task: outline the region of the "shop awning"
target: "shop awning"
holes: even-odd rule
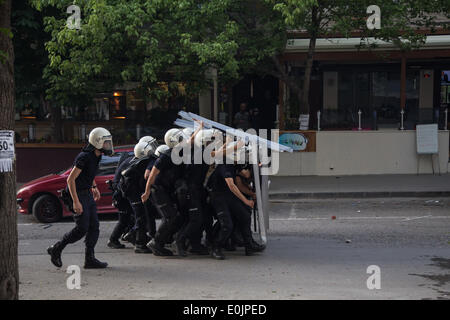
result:
[[[316,41],[316,52],[331,52],[354,51],[359,51],[358,47],[363,41],[367,44],[375,44],[378,46],[371,50],[398,50],[398,47],[389,42],[384,41],[373,38],[368,38],[364,40],[360,38],[333,38],[327,39],[321,38]],[[421,50],[430,49],[450,49],[450,35],[438,35],[434,36],[427,36],[425,44],[420,48]],[[286,52],[292,53],[293,52],[308,52],[310,39],[289,39],[286,48]],[[367,50],[366,48],[361,50]]]

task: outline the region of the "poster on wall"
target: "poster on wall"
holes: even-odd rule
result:
[[[296,152],[316,152],[316,131],[280,131],[279,142],[281,144],[292,148]]]
[[[13,162],[15,157],[14,144],[14,131],[10,130],[0,130],[0,172],[11,172],[13,169]]]

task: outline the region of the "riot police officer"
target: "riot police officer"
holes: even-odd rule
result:
[[[100,193],[95,182],[95,178],[102,155],[113,155],[113,148],[112,137],[109,131],[103,128],[98,127],[91,131],[88,139],[89,143],[75,159],[73,168],[67,180],[68,189],[73,201],[73,206],[74,218],[76,225],[71,231],[65,234],[61,240],[47,249],[51,257],[51,262],[58,267],[62,267],[61,255],[62,251],[68,244],[76,242],[85,236],[85,261],[84,268],[106,268],[107,264],[96,259],[94,253],[94,249],[99,237],[99,222],[97,214],[97,207],[95,201],[100,200]]]
[[[148,166],[152,166],[155,160],[154,153],[156,150],[156,139],[155,143],[148,141],[143,141],[136,144],[134,151],[135,157],[131,160],[128,168],[122,172],[122,177],[120,183],[120,188],[123,194],[127,197],[130,202],[136,217],[136,223],[135,228],[136,234],[135,253],[152,253],[145,244],[150,240],[147,234],[148,226],[148,219],[146,210],[140,198],[140,194],[144,191],[146,182],[145,181],[144,173]]]
[[[171,129],[166,132],[164,139],[166,144],[169,148],[166,152],[160,154],[153,167],[147,180],[145,191],[140,198],[144,204],[149,198],[151,193],[153,203],[162,217],[162,221],[153,239],[146,245],[152,250],[155,255],[164,256],[169,256],[174,255],[172,251],[164,247],[165,243],[170,243],[174,234],[179,231],[184,222],[184,218],[180,213],[177,206],[176,191],[180,186],[183,174],[183,165],[174,163],[171,158],[172,149],[187,138],[181,129]]]
[[[178,254],[182,256],[186,256],[185,246],[186,240],[190,240],[190,253],[194,254],[205,255],[209,254],[208,250],[201,242],[203,232],[204,210],[204,203],[205,191],[203,187],[203,183],[209,166],[202,160],[202,145],[198,146],[194,144],[195,139],[197,135],[203,128],[203,124],[201,121],[199,126],[194,132],[192,128],[186,128],[182,130],[189,138],[187,143],[191,150],[191,158],[189,163],[185,163],[184,179],[186,183],[187,190],[185,206],[181,206],[180,209],[185,216],[186,222],[182,229],[177,233],[176,245]]]
[[[111,187],[113,192],[113,196],[112,196],[115,207],[118,209],[119,219],[110,236],[107,246],[111,248],[118,249],[125,248],[125,245],[119,242],[119,240],[122,234],[124,234],[129,227],[134,224],[134,212],[129,201],[122,193],[119,187],[119,183],[122,177],[121,172],[128,168],[133,157],[127,153],[124,153],[119,162],[115,172]]]

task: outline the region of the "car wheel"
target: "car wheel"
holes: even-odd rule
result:
[[[60,220],[62,215],[60,203],[58,201],[54,196],[50,195],[42,195],[37,198],[33,204],[32,208],[32,212],[35,217],[39,222],[46,223],[50,223],[55,222]]]

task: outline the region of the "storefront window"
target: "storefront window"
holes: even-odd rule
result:
[[[377,113],[377,123],[382,125],[391,124],[397,127],[400,117],[400,73],[397,71],[391,71],[387,72],[383,71],[381,72],[372,72],[372,94],[371,92],[372,107]]]
[[[124,92],[114,92],[113,97],[110,102],[111,117],[114,119],[126,119],[127,112],[126,111],[126,96]]]
[[[400,121],[401,112],[400,99],[400,72],[397,68],[368,71],[358,67],[358,69],[342,69],[338,71],[338,111],[336,125],[342,128],[354,128],[358,127],[359,117],[358,111],[361,110],[361,127],[364,129],[375,129],[381,127],[397,128]],[[419,87],[419,70],[408,70],[406,82],[406,110],[405,118],[408,117],[414,122],[418,119]]]
[[[94,102],[88,108],[88,120],[93,121],[107,121],[110,119],[109,104],[109,98],[96,98],[92,101]]]
[[[421,118],[428,118],[432,115],[423,114],[421,115],[419,111],[419,97],[420,93],[419,89],[420,83],[420,70],[408,70],[406,77],[406,102],[404,120],[404,127],[407,129],[414,129],[416,124],[418,123]],[[421,111],[432,112],[432,108]]]
[[[349,128],[354,127],[357,123],[357,112],[355,104],[354,94],[355,90],[355,86],[354,80],[355,74],[352,72],[347,73],[339,72],[338,85],[338,108],[337,121],[338,125]]]

